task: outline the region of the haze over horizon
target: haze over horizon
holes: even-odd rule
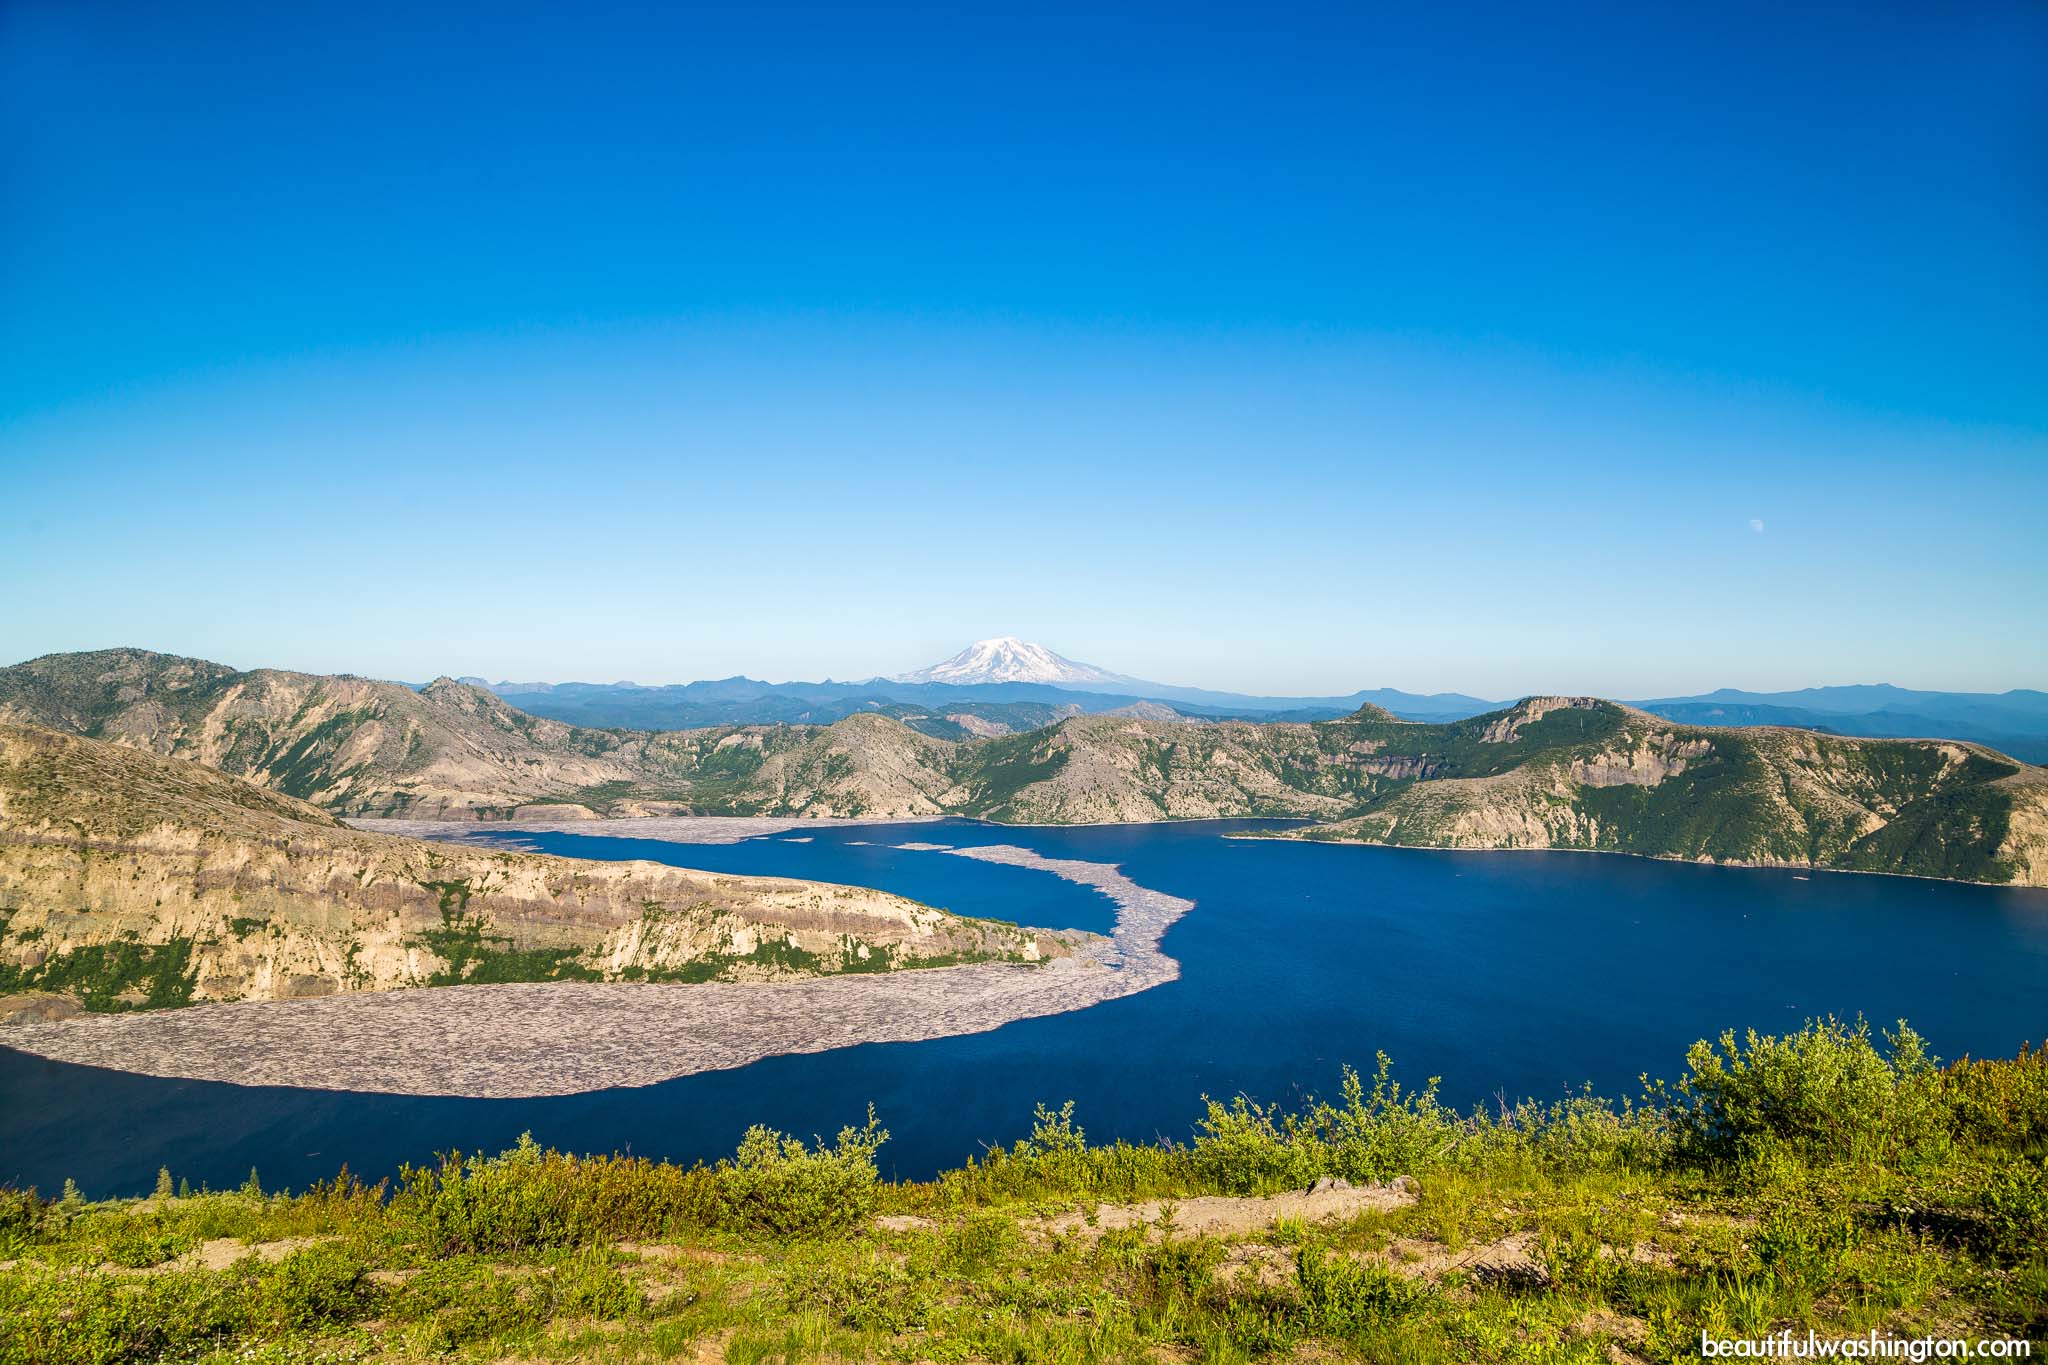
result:
[[[775,684],[826,682],[851,683],[881,681],[971,684],[993,681],[1055,681],[1050,678],[950,678],[938,675],[939,668],[931,666],[889,674],[836,675],[828,671],[790,678],[764,678],[742,671],[717,677],[653,679],[582,676],[503,678],[441,670],[437,675],[474,680],[480,678],[493,687],[511,684],[663,687],[743,677]],[[1213,687],[1200,678],[1168,678],[1144,677],[1103,665],[1099,661],[1074,659],[1053,650],[1060,663],[1077,666],[1079,675],[1107,672],[1108,677],[1087,680],[1093,690],[1115,691],[1114,682],[1227,692],[1238,689]],[[1368,682],[1273,696],[1335,697],[1386,689],[1426,695],[1418,690],[1382,683]],[[1510,701],[1524,696],[1546,694],[1557,689],[1525,688],[1492,695],[1472,693],[1469,689],[1445,688],[1430,690],[1437,694],[1460,694],[1495,701]],[[1009,643],[1044,650],[1042,643],[1005,636],[977,640],[948,659],[970,654],[984,645]],[[1795,691],[1802,689],[1751,689],[1723,683],[1667,694],[1673,696],[1702,695],[1719,691],[1736,692]],[[1889,681],[1872,679],[1804,684],[1805,688],[1900,686]],[[1626,700],[1649,698],[1624,697],[1618,692],[1600,692],[1592,694]],[[1936,691],[1944,689],[1901,689]]]
[[[1341,695],[1360,688],[1645,697],[1865,682],[1984,692],[2048,685],[2048,406],[2046,9],[2017,3],[1909,12],[1735,5],[1695,14],[1599,6],[1569,22],[1509,5],[1363,15],[1312,7],[1239,16],[1129,7],[1108,13],[653,12],[603,2],[569,14],[224,3],[201,15],[26,0],[0,9],[0,162],[16,190],[0,223],[0,580],[0,662],[124,643],[231,663],[420,680],[444,672],[524,681],[867,678],[924,666],[997,632],[1153,681],[1266,695]]]

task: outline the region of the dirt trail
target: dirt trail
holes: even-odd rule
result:
[[[1077,1211],[1023,1222],[1026,1232],[1091,1239],[1111,1230],[1142,1227],[1154,1233],[1225,1238],[1268,1230],[1285,1218],[1314,1223],[1339,1221],[1370,1212],[1388,1212],[1415,1203],[1414,1182],[1402,1180],[1385,1185],[1352,1186],[1340,1181],[1309,1190],[1262,1197],[1199,1196],[1178,1200],[1157,1200],[1131,1204],[1103,1204],[1090,1211]]]
[[[1412,1205],[1417,1197],[1415,1181],[1401,1176],[1388,1184],[1355,1186],[1343,1180],[1322,1180],[1310,1189],[1258,1197],[1204,1196],[1126,1203],[1102,1203],[1053,1215],[1019,1220],[1027,1236],[1095,1238],[1115,1229],[1144,1228],[1153,1238],[1168,1235],[1226,1238],[1267,1231],[1286,1218],[1312,1224],[1341,1221],[1369,1212],[1387,1212]],[[935,1220],[914,1215],[890,1215],[875,1219],[875,1228],[889,1233],[936,1228]]]

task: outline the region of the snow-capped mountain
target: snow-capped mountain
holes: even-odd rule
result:
[[[1042,646],[1009,636],[979,641],[944,662],[911,672],[870,680],[871,685],[1033,685],[1086,694],[1109,694],[1124,700],[1137,699],[1171,703],[1180,709],[1219,714],[1297,713],[1296,718],[1313,719],[1347,714],[1368,701],[1404,718],[1442,720],[1475,715],[1499,704],[1451,693],[1423,696],[1390,689],[1363,691],[1339,697],[1265,697],[1157,683],[1064,658]]]
[[[889,680],[902,683],[938,683],[960,685],[1003,683],[1094,684],[1134,681],[1093,665],[1071,661],[1039,645],[1008,636],[979,641],[943,662],[916,671],[892,676]]]

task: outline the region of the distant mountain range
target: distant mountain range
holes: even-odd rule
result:
[[[940,664],[877,682],[912,683],[923,682],[970,686],[1021,682],[1038,683],[1070,691],[1171,703],[1190,716],[1266,716],[1285,712],[1289,719],[1310,720],[1348,714],[1362,705],[1377,705],[1407,719],[1457,719],[1495,708],[1503,703],[1454,693],[1421,695],[1390,689],[1367,689],[1339,696],[1260,696],[1160,683],[1069,660],[1044,647],[1009,636],[979,641]]]
[[[980,640],[941,664],[862,682],[770,683],[744,677],[676,685],[490,682],[475,676],[460,681],[487,688],[531,713],[585,726],[661,730],[733,724],[828,724],[855,714],[885,715],[943,740],[1021,732],[1076,714],[1128,712],[1142,704],[1188,720],[1314,721],[1338,718],[1371,704],[1407,721],[1448,722],[1498,709],[1508,703],[1457,693],[1417,694],[1386,687],[1333,696],[1260,696],[1154,682],[1071,659],[1013,636]],[[1999,694],[1917,691],[1886,685],[1858,685],[1761,694],[1730,689],[1630,703],[1666,719],[1705,727],[1787,726],[1843,735],[1896,738],[1953,738],[1985,744],[2033,763],[2048,762],[2048,693],[2022,689]]]
[[[1648,712],[1688,724],[1712,726],[1789,726],[1839,734],[1891,738],[1955,738],[1982,743],[2032,763],[2048,762],[2048,692],[2021,688],[1999,694],[1919,691],[1882,684],[1818,687],[1770,694],[1727,689],[1694,696],[1653,699],[1635,703]]]
[[[1115,713],[1146,704],[1145,714],[1158,719],[1160,705],[1182,718],[1311,721],[1346,716],[1363,705],[1377,705],[1404,719],[1437,721],[1463,718],[1497,708],[1501,703],[1455,693],[1422,695],[1381,687],[1338,696],[1259,696],[1152,682],[1066,658],[1041,645],[1008,636],[976,642],[951,658],[923,669],[855,682],[767,682],[744,677],[671,685],[493,682],[472,675],[458,681],[486,688],[534,714],[589,726],[676,730],[719,724],[828,723],[856,714],[886,714],[936,738],[1023,732],[1072,714]]]
[[[1009,822],[1068,823],[1284,815],[1316,822],[1294,836],[1449,848],[1574,848],[1701,860],[1853,869],[2048,885],[2048,773],[1972,744],[1945,740],[1847,738],[1794,729],[1697,727],[1597,698],[1537,697],[1460,721],[1418,724],[1367,704],[1338,719],[1306,723],[1229,719],[1196,724],[1159,702],[1133,702],[1119,714],[1073,714],[1029,732],[947,741],[880,714],[852,715],[833,724],[732,725],[677,731],[585,728],[535,716],[482,689],[444,678],[423,687],[221,665],[133,650],[48,656],[0,670],[0,718],[200,763],[338,814],[538,819],[685,813],[888,818],[951,813]]]

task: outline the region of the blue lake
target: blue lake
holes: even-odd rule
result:
[[[1090,1138],[1187,1139],[1207,1094],[1287,1101],[1336,1091],[1342,1063],[1368,1068],[1383,1049],[1410,1083],[1441,1076],[1443,1096],[1461,1107],[1521,1096],[1554,1097],[1588,1082],[1607,1095],[1636,1095],[1641,1073],[1676,1077],[1687,1044],[1730,1027],[1785,1031],[1818,1014],[1911,1020],[1942,1057],[2005,1055],[2048,1036],[2048,893],[1870,876],[1715,868],[1610,856],[1545,853],[1460,854],[1223,838],[1252,822],[1018,829],[954,822],[818,829],[724,845],[689,845],[571,835],[525,836],[544,851],[593,858],[638,857],[715,870],[786,875],[880,887],[958,911],[1049,927],[1108,928],[1113,908],[1099,893],[1037,872],[891,844],[1021,844],[1051,857],[1117,863],[1135,881],[1197,902],[1164,941],[1184,971],[1180,981],[1084,1011],[1012,1024],[987,1034],[767,1060],[740,1070],[573,1097],[512,1100],[427,1099],[156,1079],[50,1062],[0,1048],[0,1180],[52,1188],[71,1175],[93,1197],[146,1191],[161,1164],[196,1183],[238,1184],[255,1165],[268,1185],[300,1187],[345,1163],[373,1178],[447,1148],[502,1149],[526,1130],[553,1146],[685,1159],[726,1155],[749,1123],[828,1135],[874,1105],[893,1136],[881,1159],[896,1175],[921,1176],[1027,1131],[1034,1102],[1073,1099]]]

